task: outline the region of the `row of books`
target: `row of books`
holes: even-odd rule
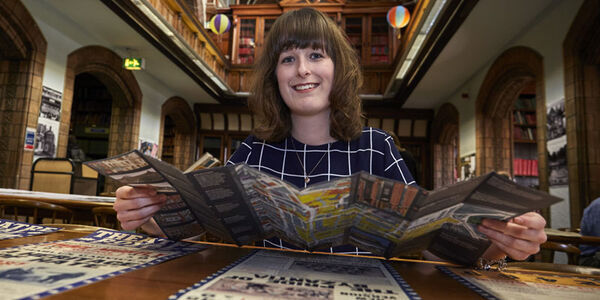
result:
[[[528,125],[535,125],[536,123],[536,117],[535,113],[527,113],[520,111],[514,111],[513,116],[513,120],[515,124]]]
[[[387,34],[383,35],[381,35],[373,36],[371,38],[372,44],[383,45],[387,44],[389,43]]]
[[[249,46],[253,47],[255,45],[254,40],[254,38],[246,37],[241,37],[240,40],[240,46]]]
[[[523,128],[518,126],[514,126],[513,135],[514,139],[525,140],[535,140],[536,134],[536,128]]]
[[[239,54],[242,55],[253,55],[254,53],[254,48],[250,48],[240,47],[239,50]]]
[[[74,118],[74,123],[77,124],[95,125],[100,127],[104,126],[107,127],[110,125],[110,121],[111,117],[110,113],[104,112],[100,112],[98,113],[86,113],[76,114]]]
[[[536,159],[526,159],[516,158],[514,159],[513,160],[513,167],[514,175],[517,176],[538,176],[538,160]]]
[[[255,35],[255,31],[252,29],[248,30],[244,30],[244,28],[242,28],[242,30],[240,32],[240,37],[243,38],[253,38]]]
[[[350,43],[354,45],[360,45],[361,43],[361,36],[357,35],[349,35],[348,38]]]
[[[239,56],[238,59],[238,63],[241,64],[253,64],[254,62],[254,57],[252,56]]]
[[[389,62],[388,56],[386,55],[378,55],[374,56],[371,56],[371,62],[376,63],[385,63]]]
[[[389,49],[385,46],[377,46],[375,47],[371,47],[371,54],[381,55],[383,54],[387,54]]]
[[[514,105],[515,108],[518,109],[536,109],[536,100],[534,97],[530,98],[527,98],[522,97],[518,98]]]

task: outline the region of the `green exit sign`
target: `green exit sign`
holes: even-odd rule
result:
[[[126,57],[123,61],[123,68],[124,68],[128,70],[141,70],[143,67],[144,69],[144,62],[143,58]]]

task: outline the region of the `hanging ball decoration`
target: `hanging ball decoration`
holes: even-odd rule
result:
[[[388,11],[387,16],[387,20],[390,26],[394,27],[395,28],[401,28],[405,27],[408,23],[410,19],[410,14],[408,10],[404,7],[400,5],[392,8]]]
[[[222,14],[217,14],[212,17],[210,21],[209,26],[212,32],[216,34],[222,34],[226,32],[230,29],[231,25],[231,24],[227,16]]]

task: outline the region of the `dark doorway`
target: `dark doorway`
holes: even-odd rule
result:
[[[67,149],[67,157],[74,161],[77,170],[81,170],[81,162],[92,160],[100,159],[108,157],[109,138],[111,121],[112,97],[106,86],[99,81],[96,77],[88,73],[83,73],[75,77],[72,108]],[[104,176],[98,176],[96,193],[102,193],[104,190]]]
[[[162,160],[170,164],[174,164],[175,147],[175,143],[176,129],[175,123],[171,117],[167,115],[164,121],[163,139]]]
[[[111,95],[107,88],[95,77],[88,73],[83,73],[75,77],[74,93],[69,133],[69,143],[67,147],[67,157],[76,160],[83,161],[99,159],[107,157],[109,140],[112,100]]]

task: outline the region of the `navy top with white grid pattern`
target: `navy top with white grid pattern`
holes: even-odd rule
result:
[[[348,176],[359,171],[366,171],[372,174],[396,180],[412,185],[416,184],[407,167],[394,144],[392,137],[382,130],[370,127],[364,127],[360,138],[347,142],[341,141],[315,146],[304,144],[290,136],[281,142],[277,143],[267,143],[251,135],[247,138],[232,156],[227,164],[245,163],[252,167],[280,178],[301,188],[320,182]],[[353,246],[340,246],[328,249],[332,252],[340,253],[367,254]],[[264,240],[263,245],[285,248],[297,248],[278,239]],[[305,167],[310,179],[309,183],[305,183]]]

